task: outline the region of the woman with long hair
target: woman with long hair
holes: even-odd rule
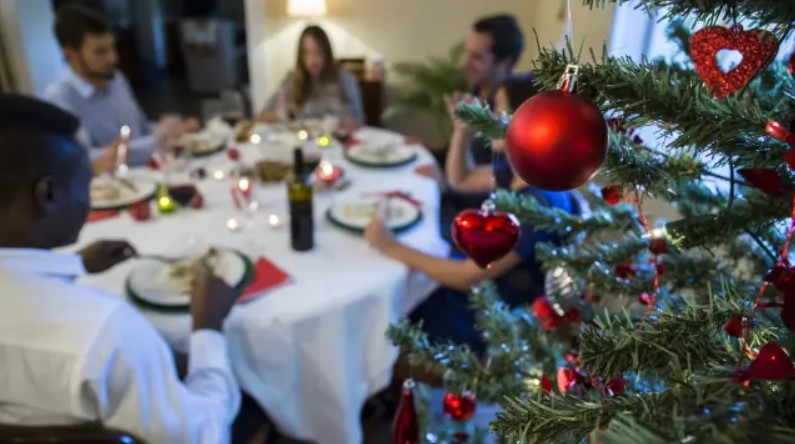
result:
[[[311,25],[304,29],[300,37],[295,68],[286,78],[279,89],[271,98],[262,116],[266,121],[275,117],[304,119],[313,118],[322,118],[327,115],[350,118],[360,122],[365,121],[360,90],[356,78],[350,73],[339,68],[334,58],[329,38],[323,29],[315,25]]]

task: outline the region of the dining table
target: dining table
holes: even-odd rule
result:
[[[304,132],[298,140],[308,153],[315,152],[343,168],[349,185],[343,189],[318,192],[314,194],[314,248],[300,253],[291,249],[287,192],[285,183],[256,183],[251,193],[251,208],[240,208],[233,198],[237,169],[253,165],[260,159],[290,159],[295,139],[289,130],[259,123],[243,143],[227,132],[228,148],[208,156],[189,160],[189,169],[200,169],[206,173],[192,179],[205,200],[202,209],[183,208],[172,214],[159,214],[152,202],[153,217],[145,222],[134,219],[128,211],[86,224],[81,234],[77,247],[102,239],[126,239],[142,254],[170,256],[195,244],[232,249],[253,260],[265,258],[290,276],[283,284],[254,295],[234,306],[223,327],[232,367],[241,389],[256,400],[284,436],[320,444],[358,444],[363,441],[360,413],[366,399],[389,385],[398,351],[385,335],[388,327],[404,318],[408,313],[434,291],[438,284],[423,274],[380,254],[366,243],[361,233],[341,229],[326,218],[326,212],[334,203],[367,195],[398,192],[419,203],[423,218],[411,228],[396,235],[401,242],[431,255],[446,256],[450,246],[441,238],[439,226],[440,185],[414,172],[417,166],[435,162],[429,150],[392,131],[367,127],[355,131],[353,139],[362,143],[409,146],[417,153],[413,162],[390,168],[372,168],[348,161],[340,142],[326,139],[322,148]],[[189,311],[164,311],[137,306],[174,350],[187,353],[191,328]],[[128,277],[138,261],[133,259],[99,275],[85,276],[84,282],[125,298]],[[129,177],[142,177],[157,181],[166,180],[163,170],[136,167],[128,172]]]

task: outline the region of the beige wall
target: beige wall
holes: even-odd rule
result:
[[[519,68],[527,68],[537,52],[532,30],[536,28],[542,45],[560,42],[564,30],[565,0],[327,0],[328,16],[312,22],[320,23],[329,33],[338,56],[360,56],[383,55],[387,62],[425,59],[429,56],[444,54],[453,44],[462,39],[474,19],[483,15],[499,12],[513,13],[527,32],[528,51]],[[260,106],[294,64],[297,39],[301,30],[310,21],[286,17],[286,0],[248,0],[249,12],[260,16],[260,20],[248,18],[249,32],[259,36],[249,41],[252,70],[252,89],[256,106]],[[587,11],[578,0],[569,0],[574,4],[573,15],[576,41],[585,38],[588,44],[599,47],[608,39],[612,20],[612,8],[601,11]]]

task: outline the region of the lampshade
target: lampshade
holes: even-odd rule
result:
[[[327,11],[326,0],[288,0],[287,11],[288,16],[295,17],[320,16],[324,16]]]

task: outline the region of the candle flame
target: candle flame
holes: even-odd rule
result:
[[[238,185],[239,189],[244,192],[247,192],[249,189],[251,184],[250,183],[249,179],[245,177],[244,177],[239,180]]]

